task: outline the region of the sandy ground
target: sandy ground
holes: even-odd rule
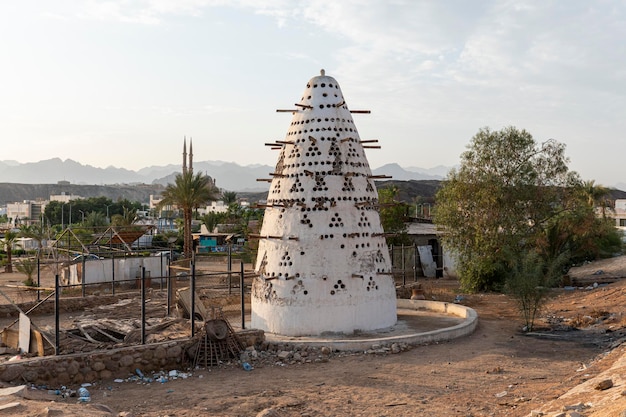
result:
[[[444,343],[415,347],[398,354],[334,353],[318,362],[294,365],[277,362],[261,364],[246,373],[238,364],[189,371],[188,377],[160,383],[97,381],[89,389],[92,397],[90,403],[78,404],[75,398],[63,399],[44,390],[27,390],[24,397],[14,396],[0,397],[0,406],[16,401],[21,404],[0,412],[0,416],[255,416],[260,415],[279,417],[310,416],[528,416],[532,410],[541,410],[550,417],[565,407],[577,407],[582,416],[620,416],[626,409],[625,385],[626,367],[622,342],[625,336],[626,280],[590,289],[556,290],[537,321],[537,331],[527,335],[520,331],[522,324],[514,302],[507,296],[496,294],[466,295],[463,303],[475,309],[479,315],[479,326],[471,336]],[[458,293],[458,284],[450,280],[433,280],[422,283],[428,297],[450,302]],[[617,275],[626,275],[626,257],[586,265],[569,273],[588,275],[600,270]],[[595,389],[596,382],[610,378],[614,387],[602,391]],[[16,280],[1,273],[0,280]]]

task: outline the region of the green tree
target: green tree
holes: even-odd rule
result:
[[[50,237],[50,231],[41,223],[39,222],[28,225],[20,225],[18,235],[19,233],[19,237],[22,237],[34,239],[37,243],[39,253],[41,253],[43,248],[43,241]]]
[[[492,131],[487,128],[482,129],[472,138],[467,151],[462,154],[460,167],[450,172],[443,186],[437,193],[435,219],[436,224],[445,230],[443,241],[446,247],[456,254],[461,283],[465,290],[470,291],[498,288],[503,285],[509,267],[512,263],[510,257],[534,247],[550,226],[557,224],[560,216],[576,207],[580,181],[576,173],[569,171],[564,151],[566,146],[553,140],[537,144],[529,132],[510,127],[497,131]]]
[[[237,203],[237,194],[236,192],[228,191],[224,191],[222,194],[222,201],[223,201],[225,205],[229,206],[233,203]]]
[[[200,219],[205,225],[208,231],[212,232],[218,224],[224,223],[227,217],[227,213],[223,212],[210,212],[203,215]]]
[[[111,224],[114,226],[128,226],[132,225],[140,219],[137,215],[137,209],[133,208],[123,207],[123,212],[120,214],[116,214],[111,217]]]
[[[192,234],[192,219],[194,209],[205,205],[210,201],[215,199],[218,194],[218,190],[214,186],[210,177],[199,173],[195,174],[191,171],[186,171],[181,174],[176,175],[174,184],[168,184],[162,194],[163,198],[158,206],[177,206],[182,211],[183,217],[183,231],[184,239],[183,251],[185,258],[191,258],[193,249]]]
[[[392,245],[409,244],[410,240],[407,233],[406,216],[408,206],[404,203],[396,200],[399,190],[396,186],[378,189],[379,209],[381,224],[386,234],[389,234],[387,238],[387,243]]]
[[[27,279],[23,281],[24,285],[29,286],[36,286],[36,285],[32,278],[37,269],[37,262],[32,258],[28,258],[20,260],[16,264],[16,269],[21,273],[25,274],[27,277]]]
[[[8,274],[13,272],[12,263],[12,255],[13,247],[16,243],[16,242],[19,237],[19,233],[9,230],[4,233],[3,239],[0,239],[0,243],[4,248],[6,252],[7,256],[7,264],[5,270]]]
[[[507,275],[505,286],[505,290],[515,299],[525,324],[524,329],[527,331],[532,331],[534,327],[534,322],[537,315],[547,299],[550,290],[559,279],[561,275],[561,269],[567,257],[565,252],[557,257],[552,259],[548,262],[540,256],[539,252],[533,251],[525,251],[510,258],[514,260],[510,267],[510,271]]]
[[[92,229],[94,233],[101,231],[107,226],[108,222],[107,217],[106,219],[106,214],[99,212],[95,211],[91,211],[85,218],[84,227]]]

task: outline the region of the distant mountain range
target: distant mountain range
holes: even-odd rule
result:
[[[142,184],[160,184],[164,185],[172,182],[176,173],[180,172],[180,165],[150,166],[136,171],[115,167],[99,168],[87,165],[68,159],[53,158],[32,163],[22,163],[8,160],[0,162],[0,183],[39,184],[55,184],[60,181],[68,181],[73,184],[86,185]],[[274,172],[274,167],[267,165],[252,165],[242,166],[232,162],[214,161],[194,162],[194,172],[204,172],[215,180],[218,187],[225,190],[241,192],[266,191],[269,186],[267,182],[257,182],[256,178],[270,178],[270,173]],[[441,166],[430,169],[426,169],[414,167],[404,168],[395,163],[382,166],[373,170],[373,175],[387,175],[392,176],[394,180],[439,180],[444,178],[450,168]]]

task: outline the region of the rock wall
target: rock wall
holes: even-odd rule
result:
[[[132,374],[138,369],[146,373],[154,371],[172,369],[179,369],[189,364],[185,356],[186,349],[193,345],[194,341],[189,339],[143,345],[135,345],[116,349],[77,354],[58,356],[50,356],[17,360],[0,364],[0,381],[16,384],[30,383],[40,385],[56,386],[71,385],[115,378],[125,378]],[[241,339],[245,346],[254,346],[263,342],[264,336],[263,331],[251,329],[238,332],[237,336]]]

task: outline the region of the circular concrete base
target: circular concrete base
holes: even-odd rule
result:
[[[394,343],[425,344],[454,339],[471,334],[474,330],[478,321],[477,313],[472,309],[462,305],[444,302],[417,300],[397,299],[397,306],[398,322],[390,328],[366,332],[356,332],[352,335],[340,334],[323,334],[319,336],[299,337],[284,336],[265,332],[265,339],[270,343],[302,344],[319,347],[326,346],[335,350],[347,351],[364,350],[369,349],[373,345],[389,345]]]

